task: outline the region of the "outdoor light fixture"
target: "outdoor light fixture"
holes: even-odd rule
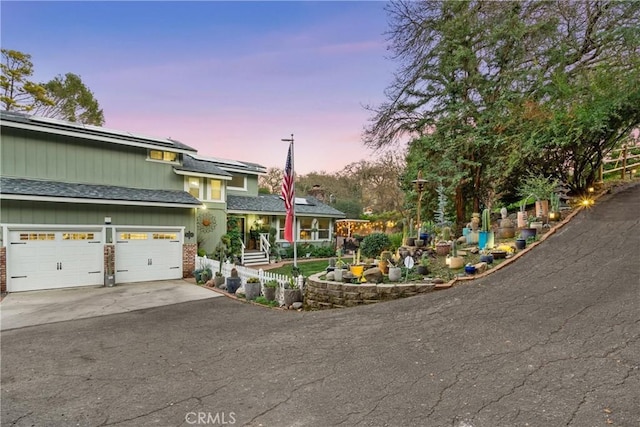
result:
[[[594,204],[594,200],[588,197],[586,197],[582,199],[580,203],[582,206],[586,207],[590,206]]]

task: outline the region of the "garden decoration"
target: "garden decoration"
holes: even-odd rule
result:
[[[482,215],[482,228],[479,234],[478,241],[478,245],[480,250],[493,247],[494,243],[494,238],[493,233],[490,229],[490,213],[489,209],[484,209]]]
[[[498,234],[498,238],[503,239],[509,239],[515,237],[515,228],[512,220],[508,218],[508,211],[504,206],[501,210],[501,219],[499,223]]]

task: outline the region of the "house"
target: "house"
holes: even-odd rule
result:
[[[169,138],[155,138],[121,131],[10,112],[0,111],[1,144],[0,173],[0,283],[2,292],[11,292],[104,284],[106,275],[115,276],[115,283],[123,283],[180,278],[192,275],[198,248],[210,254],[227,231],[227,221],[234,220],[239,226],[248,258],[252,228],[275,229],[276,244],[281,244],[285,210],[283,201],[277,196],[258,196],[258,176],[266,170],[259,164],[200,156],[194,148]],[[331,244],[335,219],[345,216],[340,212],[310,197],[298,199],[298,239]],[[269,249],[256,244],[256,252],[264,261]]]

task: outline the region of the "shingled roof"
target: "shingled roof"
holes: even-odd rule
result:
[[[80,199],[124,202],[122,204],[129,202],[133,204],[143,203],[169,205],[188,205],[196,207],[202,205],[200,201],[187,192],[177,190],[147,189],[102,185],[72,183],[29,179],[5,177],[0,177],[0,194],[6,198],[13,198],[5,196],[32,196],[53,198],[68,199]]]
[[[219,167],[214,163],[209,161],[196,159],[188,155],[183,155],[183,164],[179,166],[175,166],[173,170],[179,171],[192,172],[204,174],[231,178],[233,176],[226,172]]]
[[[150,148],[174,151],[179,152],[190,152],[195,153],[196,149],[178,141],[170,138],[160,138],[131,133],[131,132],[115,130],[97,126],[45,117],[39,117],[17,112],[0,110],[0,118],[3,127],[12,127],[19,128],[96,140],[113,143],[136,146],[144,146]]]
[[[286,212],[283,199],[277,195],[260,195],[256,197],[228,195],[227,198],[227,210],[231,212],[257,212],[275,214],[285,214]],[[322,216],[336,218],[344,218],[346,215],[330,206],[323,203],[311,196],[306,196],[304,199],[296,198],[295,213],[300,216]],[[299,204],[300,199],[306,204]]]
[[[236,172],[245,174],[258,175],[266,173],[266,167],[256,163],[236,160],[216,158],[217,157],[204,156],[197,154],[192,154],[188,156],[185,155],[185,159],[190,156],[192,162],[198,162],[198,164],[204,165],[205,163],[231,173]]]

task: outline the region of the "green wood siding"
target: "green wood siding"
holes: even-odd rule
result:
[[[258,180],[257,176],[253,175],[249,175],[246,177],[247,185],[247,191],[241,191],[230,189],[228,186],[226,190],[228,195],[249,196],[258,196]]]
[[[172,164],[147,161],[147,149],[48,134],[2,127],[1,161],[2,175],[8,176],[78,183],[101,184],[142,188],[184,190],[183,177],[174,174]]]
[[[185,232],[191,231],[195,236],[190,239],[184,238],[184,243],[196,243],[195,208],[173,208],[134,206],[78,204],[13,200],[2,200],[0,207],[0,223],[7,224],[45,224],[60,225],[64,224],[77,225],[103,225],[105,217],[111,217],[111,225],[169,226],[185,226]]]
[[[227,232],[226,223],[226,211],[219,209],[208,209],[208,213],[216,220],[216,227],[212,230],[208,232],[204,232],[198,231],[198,249],[204,249],[207,254],[211,255],[215,254],[215,250],[217,245],[220,241],[221,236]]]

